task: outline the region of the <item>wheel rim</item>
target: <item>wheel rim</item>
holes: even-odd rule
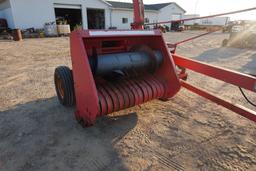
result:
[[[64,98],[64,88],[60,77],[58,76],[57,75],[56,82],[57,90],[62,99]]]

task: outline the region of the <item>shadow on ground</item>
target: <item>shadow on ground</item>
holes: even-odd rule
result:
[[[119,157],[118,153],[113,146],[132,129],[136,126],[138,118],[136,113],[132,113],[127,115],[114,117],[104,117],[99,119],[95,126],[85,129],[78,125],[73,116],[74,109],[70,108],[65,108],[59,105],[56,97],[53,98],[40,100],[16,106],[12,109],[6,111],[0,112],[0,135],[1,139],[0,144],[0,170],[63,170],[127,170]]]

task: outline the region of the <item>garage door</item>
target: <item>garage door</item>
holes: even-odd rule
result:
[[[55,3],[54,6],[54,8],[71,9],[82,9],[82,6],[81,5],[71,4],[61,4]]]
[[[69,24],[72,31],[76,28],[79,28],[83,26],[82,17],[82,12],[81,5],[59,4],[54,4],[54,8],[56,21],[57,24]]]

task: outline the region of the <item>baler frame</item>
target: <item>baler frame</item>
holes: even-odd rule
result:
[[[58,97],[60,102],[65,106],[73,106],[76,102],[76,108],[75,117],[82,126],[90,126],[94,124],[98,116],[104,115],[142,104],[155,99],[166,101],[176,95],[182,87],[210,100],[255,122],[256,122],[256,112],[240,105],[231,103],[204,90],[192,85],[186,81],[188,76],[187,69],[224,82],[234,85],[252,92],[256,92],[256,77],[193,60],[180,55],[176,54],[176,50],[177,46],[185,42],[204,36],[213,32],[206,33],[172,44],[165,42],[162,34],[160,30],[144,30],[144,9],[143,0],[133,0],[134,10],[134,21],[131,25],[132,30],[77,30],[71,33],[70,38],[72,66],[72,70],[62,66],[55,69],[55,84]],[[256,8],[242,10],[215,15],[200,18],[205,18],[256,10]],[[197,18],[178,20],[179,21],[184,21],[200,19],[198,16]],[[177,21],[158,22],[163,23],[178,22]],[[147,25],[157,24],[159,23],[147,23]]]

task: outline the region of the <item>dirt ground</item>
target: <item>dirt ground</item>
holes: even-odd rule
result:
[[[63,65],[71,66],[69,54],[69,38],[46,38],[44,39],[27,39],[22,42],[0,42],[0,170],[6,171],[57,170],[146,170],[150,171],[161,170],[256,170],[256,124],[232,112],[187,91],[183,90],[174,98],[167,102],[155,101],[98,119],[95,126],[85,129],[79,126],[73,116],[74,108],[65,108],[60,105],[56,97],[53,81],[53,73],[56,66]],[[216,33],[182,45],[178,48],[178,53],[205,62],[248,73],[256,73],[256,51],[246,49],[220,48],[222,41],[228,34]],[[238,103],[255,110],[255,108],[249,106],[239,92],[238,88],[213,79],[207,79],[197,74],[190,72],[190,76],[188,81],[234,102]],[[173,42],[199,34],[199,32],[185,32],[183,33],[168,33],[164,35],[167,41]],[[250,92],[246,92],[252,101],[256,102],[256,95]]]

